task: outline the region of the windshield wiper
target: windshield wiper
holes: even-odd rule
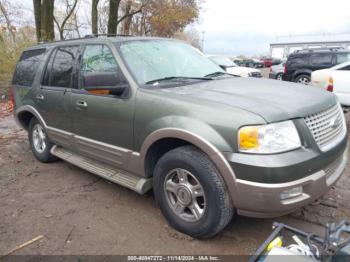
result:
[[[226,72],[218,71],[216,72],[214,72],[206,75],[203,77],[217,77],[223,75],[237,76]]]
[[[167,77],[151,80],[145,83],[146,84],[153,84],[158,82],[169,81],[177,80],[181,81],[186,80],[205,80],[205,81],[209,80],[213,80],[212,78],[208,77],[194,77],[176,76],[170,76],[168,77]]]

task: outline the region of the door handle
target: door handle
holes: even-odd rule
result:
[[[87,102],[83,101],[77,101],[76,104],[78,107],[83,108],[87,108]]]
[[[44,96],[41,94],[40,94],[36,96],[36,99],[39,100],[44,100]]]

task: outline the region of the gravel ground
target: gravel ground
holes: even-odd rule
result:
[[[319,225],[331,220],[337,221],[350,217],[349,200],[350,178],[348,169],[337,184],[323,199],[288,216],[272,219],[255,219],[236,216],[227,228],[213,239],[202,241],[193,239],[170,228],[156,206],[152,195],[141,196],[129,190],[109,182],[62,161],[49,164],[43,164],[36,161],[30,151],[26,133],[18,128],[11,115],[0,119],[0,255],[6,253],[13,248],[40,235],[44,236],[41,240],[19,250],[15,254],[116,254],[252,254],[270,233],[272,221],[281,221],[308,231],[312,231],[321,234],[323,229]]]

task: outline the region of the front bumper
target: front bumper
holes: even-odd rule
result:
[[[339,156],[324,168],[305,177],[292,181],[280,183],[268,183],[254,182],[241,179],[236,180],[236,191],[234,202],[238,214],[246,216],[257,217],[274,217],[286,214],[291,212],[314,201],[326,193],[330,188],[339,178],[345,169],[348,158],[348,151],[346,146]],[[303,187],[303,194],[293,198],[282,200],[280,196],[281,192],[282,192],[299,186]]]

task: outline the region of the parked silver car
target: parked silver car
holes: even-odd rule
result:
[[[283,61],[283,62],[277,65],[274,65],[270,67],[270,69],[269,78],[279,80],[283,80],[282,77],[283,77],[284,69],[284,68],[286,61]]]

